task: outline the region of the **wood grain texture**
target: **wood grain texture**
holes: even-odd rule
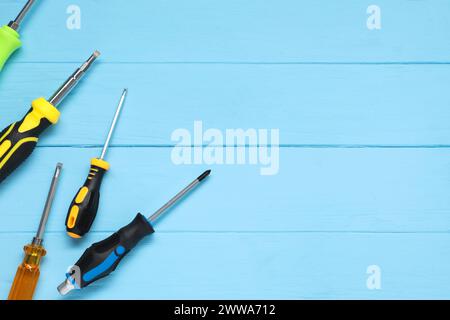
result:
[[[306,0],[192,1],[40,0],[22,28],[24,45],[0,74],[0,128],[23,116],[32,100],[40,96],[48,97],[95,48],[104,54],[85,79],[61,107],[62,116],[59,124],[46,133],[32,158],[0,187],[0,249],[6,258],[0,260],[0,298],[6,298],[16,269],[22,258],[22,246],[31,240],[39,220],[54,167],[60,160],[65,166],[44,241],[49,253],[44,263],[36,299],[61,299],[56,290],[66,270],[93,241],[99,241],[131,220],[138,211],[149,214],[205,169],[212,167],[212,177],[157,224],[157,234],[142,243],[112,277],[66,299],[240,299],[336,299],[450,298],[449,288],[450,172],[450,100],[448,93],[450,44],[448,40],[450,2],[446,0],[412,1],[376,1],[382,11],[382,30],[368,31],[366,24],[368,3],[359,1]],[[261,176],[257,165],[174,165],[171,159],[172,146],[171,133],[178,128],[192,129],[194,120],[201,120],[206,128],[280,129],[280,170],[277,176]],[[71,199],[87,174],[90,157],[97,157],[119,95],[126,86],[130,91],[108,158],[112,166],[105,179],[99,215],[89,236],[77,243],[65,236],[63,223]],[[66,8],[73,3],[82,9],[82,30],[66,29]],[[368,290],[366,268],[377,264],[382,270],[382,290]],[[17,14],[21,4],[15,0],[0,0],[0,18],[6,22]]]

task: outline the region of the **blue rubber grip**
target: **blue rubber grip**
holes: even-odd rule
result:
[[[145,217],[139,213],[131,223],[116,232],[106,239],[100,242],[94,244],[85,251],[81,257],[71,269],[66,276],[79,288],[85,287],[93,282],[105,277],[115,270],[124,257],[146,236],[154,233],[154,229]]]

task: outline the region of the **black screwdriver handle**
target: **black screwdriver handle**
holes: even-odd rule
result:
[[[65,224],[68,235],[74,238],[81,238],[89,231],[96,217],[98,209],[100,197],[100,190],[103,178],[106,171],[109,170],[109,163],[103,160],[95,158],[91,160],[91,167],[87,178],[83,186],[78,191],[72,201],[68,211]]]
[[[107,276],[114,271],[125,256],[146,236],[154,233],[154,229],[147,219],[139,212],[132,222],[119,230],[106,239],[100,242],[94,244],[85,251],[81,257],[66,275],[71,282],[79,288],[85,287],[95,281]]]
[[[28,112],[21,120],[10,125],[3,130],[0,134],[0,183],[5,179],[31,155],[37,144],[40,134],[53,124],[57,123],[60,113],[53,105],[43,98],[33,100],[31,109]]]

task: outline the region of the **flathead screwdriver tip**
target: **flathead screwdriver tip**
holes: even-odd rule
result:
[[[198,181],[202,181],[203,180],[210,175],[211,171],[212,170],[208,170],[206,171],[200,175],[197,179]]]
[[[90,56],[69,78],[65,81],[51,97],[48,101],[51,104],[56,107],[60,104],[62,100],[66,97],[77,84],[79,81],[85,74],[100,54],[100,52],[96,50]]]
[[[97,50],[95,50],[92,54],[81,67],[80,69],[84,72],[88,69],[95,60],[100,56],[100,52]]]

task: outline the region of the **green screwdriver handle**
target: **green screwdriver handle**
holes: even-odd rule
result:
[[[21,47],[20,35],[17,31],[19,28],[22,21],[33,5],[36,0],[28,0],[24,6],[15,19],[9,22],[9,24],[4,26],[0,28],[0,72],[4,65],[9,58],[17,49]]]
[[[17,49],[21,47],[22,44],[20,40],[20,36],[18,32],[10,27],[6,25],[0,28],[0,72],[2,69],[6,62],[9,58]]]

